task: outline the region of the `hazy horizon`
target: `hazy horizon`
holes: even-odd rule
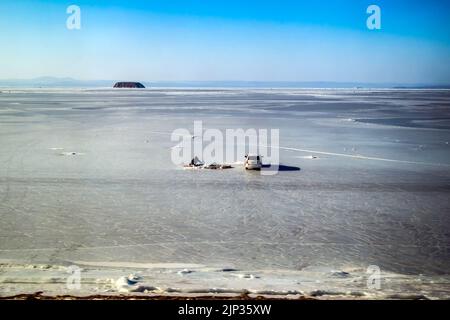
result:
[[[287,0],[277,3],[265,1],[218,1],[207,3],[198,0],[161,2],[138,0],[128,4],[117,0],[91,2],[82,0],[71,3],[61,0],[0,2],[0,40],[2,47],[0,54],[0,79],[29,79],[43,76],[68,77],[79,79],[127,79],[139,81],[236,81],[370,83],[429,84],[450,84],[450,3],[438,1],[345,1],[330,0],[326,4]],[[367,8],[374,3],[381,8],[381,30],[369,30],[366,24],[368,17]],[[80,8],[80,30],[67,29],[67,8],[73,4]]]
[[[193,87],[206,87],[217,88],[221,87],[264,88],[270,87],[275,88],[340,88],[344,89],[353,88],[375,89],[382,88],[415,88],[450,89],[450,83],[378,83],[372,82],[368,83],[360,82],[311,81],[259,81],[255,80],[251,81],[231,80],[181,80],[177,81],[173,80],[152,80],[130,79],[77,79],[70,77],[62,77],[43,76],[39,77],[26,79],[0,79],[0,88],[17,87],[42,87],[46,88],[59,87],[110,87],[116,82],[122,81],[139,82],[143,84],[147,87]]]

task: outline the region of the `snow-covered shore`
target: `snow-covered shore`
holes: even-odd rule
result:
[[[368,286],[370,274],[361,269],[334,270],[323,268],[309,268],[300,271],[280,270],[238,270],[231,268],[208,267],[200,265],[166,264],[91,263],[79,261],[76,266],[62,266],[39,264],[30,264],[4,263],[0,264],[0,297],[4,298],[27,294],[32,295],[38,292],[41,296],[48,297],[80,298],[121,296],[128,297],[238,297],[243,295],[253,298],[257,297],[291,299],[307,298],[324,299],[450,299],[450,276],[410,276],[391,273],[381,273],[379,288]],[[81,276],[77,279],[77,272]]]

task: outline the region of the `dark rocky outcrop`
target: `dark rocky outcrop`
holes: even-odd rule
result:
[[[114,84],[114,88],[144,88],[146,87],[139,82],[118,82]]]

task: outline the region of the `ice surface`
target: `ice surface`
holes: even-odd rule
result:
[[[165,90],[21,90],[13,89],[0,92],[0,258],[23,263],[43,263],[53,265],[67,265],[77,261],[105,262],[197,264],[220,267],[228,266],[242,270],[303,270],[307,268],[364,268],[376,264],[385,272],[410,275],[447,276],[450,265],[450,144],[450,92],[435,90]],[[179,127],[192,130],[194,120],[203,120],[204,128],[280,128],[280,152],[282,164],[301,168],[297,171],[285,170],[272,177],[237,169],[221,171],[210,170],[184,171],[171,163],[170,154],[176,143],[170,141],[170,133]]]

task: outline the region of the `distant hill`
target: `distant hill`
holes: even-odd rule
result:
[[[144,88],[146,87],[139,82],[116,82],[113,87],[116,88]]]

